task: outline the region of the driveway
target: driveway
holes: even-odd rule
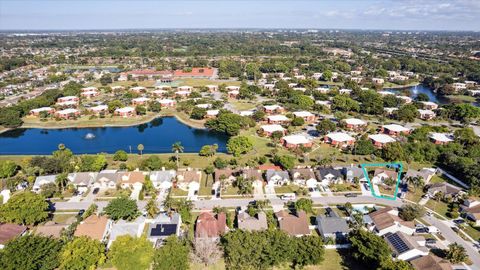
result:
[[[263,200],[265,198],[263,188],[263,182],[261,181],[254,181],[253,184],[254,192],[253,194],[255,199],[258,199]]]
[[[276,199],[277,197],[276,192],[274,186],[268,185],[265,186],[265,190],[266,198],[269,199]]]

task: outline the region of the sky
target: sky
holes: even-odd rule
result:
[[[113,29],[153,29],[176,28],[305,28],[328,29],[364,29],[397,30],[467,30],[480,31],[480,0],[318,0],[189,0],[139,0],[135,1],[93,0],[37,0],[33,1],[17,0],[0,0],[0,30],[80,30]]]

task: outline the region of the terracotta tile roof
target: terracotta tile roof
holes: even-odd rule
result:
[[[0,244],[4,245],[4,244],[18,236],[22,235],[27,229],[27,227],[25,226],[15,224],[3,223],[4,224],[0,224]]]
[[[212,213],[208,212],[204,212],[199,215],[196,222],[195,237],[210,237],[214,238],[218,237],[226,232],[226,217],[225,213],[219,213],[216,218]]]
[[[74,234],[74,236],[87,236],[93,239],[95,239],[101,241],[103,240],[104,233],[105,233],[108,221],[108,217],[102,216],[92,215],[85,219],[82,223],[78,225],[76,230]]]
[[[295,215],[290,214],[283,210],[276,213],[277,218],[279,222],[280,228],[283,231],[292,236],[296,236],[307,235],[311,234],[311,231],[310,231],[306,213],[304,211],[300,211]]]
[[[413,267],[417,270],[451,270],[453,269],[450,263],[436,256],[432,255],[428,255],[426,256],[420,257],[410,261]]]
[[[394,208],[389,207],[385,207],[383,208],[375,211],[369,214],[370,217],[374,223],[377,229],[380,230],[387,228],[394,225],[396,221],[398,223],[399,223],[404,226],[411,228],[415,228],[415,225],[413,221],[406,221],[402,220],[399,216],[393,215],[389,213],[387,213],[393,209]]]
[[[204,67],[206,68],[191,68],[193,69],[189,72],[187,72],[183,70],[175,70],[174,72],[174,76],[181,77],[193,77],[197,76],[208,77],[212,77],[214,73],[214,69],[212,68]]]
[[[280,171],[282,170],[280,166],[272,165],[260,165],[259,167],[258,165],[258,170],[266,171],[267,170],[273,170]]]
[[[143,172],[126,172],[128,173],[123,173],[120,178],[121,183],[126,183],[130,184],[139,183],[144,183],[145,179],[145,174],[144,176]]]

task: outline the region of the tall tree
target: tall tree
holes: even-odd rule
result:
[[[455,264],[459,263],[464,262],[468,259],[468,255],[464,247],[457,243],[452,243],[448,246],[448,250],[446,252],[446,258],[451,262]]]
[[[128,197],[122,196],[123,197],[118,197],[110,201],[108,205],[105,207],[104,212],[112,219],[116,221],[120,219],[129,220],[133,220],[138,217],[140,213],[137,206],[136,202]]]
[[[29,191],[25,191],[16,194],[11,197],[9,201],[5,204],[0,206],[0,221],[5,222],[11,222],[19,224],[31,225],[36,224],[45,220],[48,218],[48,212],[49,206],[44,197]]]
[[[128,235],[123,235],[116,238],[113,242],[109,250],[108,254],[108,258],[116,268],[118,270],[143,270],[150,269],[150,266],[153,260],[154,250],[151,242],[144,237],[139,238]]]
[[[179,168],[179,153],[183,153],[184,149],[184,148],[181,143],[182,142],[175,142],[172,146],[172,152],[176,153],[175,154],[175,159],[177,168]]]
[[[169,236],[165,241],[164,245],[155,251],[152,269],[155,270],[173,270],[171,269],[180,270],[185,270],[189,269],[189,262],[188,258],[189,252],[189,246],[183,241],[179,239],[175,236]]]
[[[74,239],[66,244],[63,249],[60,255],[60,262],[61,260],[60,269],[63,270],[76,270],[95,269],[104,263],[106,259],[105,252],[105,247],[100,241],[91,239],[91,238],[84,236]]]

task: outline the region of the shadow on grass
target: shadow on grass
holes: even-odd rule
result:
[[[370,270],[372,269],[368,265],[364,264],[364,262],[356,260],[357,259],[353,258],[352,253],[350,249],[339,249],[337,250],[342,260],[341,265],[343,270]]]

